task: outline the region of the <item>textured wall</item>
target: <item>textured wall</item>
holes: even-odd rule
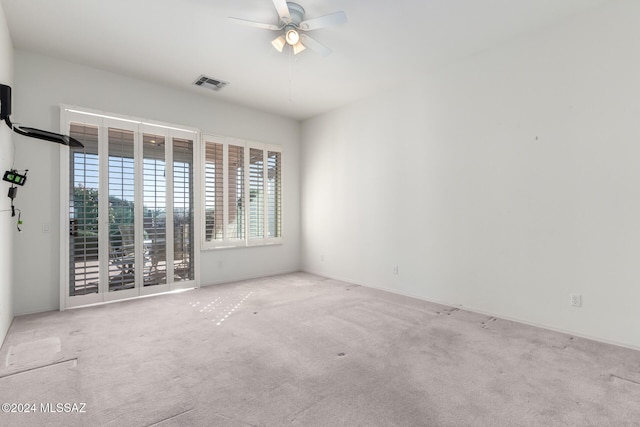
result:
[[[640,316],[636,305],[640,297],[640,226],[640,143],[640,51],[636,48],[640,37],[640,2],[619,2],[476,55],[393,90],[302,123],[302,154],[303,268],[308,271],[608,341],[640,347]],[[570,293],[582,294],[582,308],[569,306]]]

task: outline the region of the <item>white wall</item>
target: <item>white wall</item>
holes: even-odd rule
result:
[[[640,67],[640,1],[622,1],[459,62],[397,89],[302,123],[302,213],[303,268],[308,271],[611,342],[640,348]],[[583,294],[583,308],[569,306],[569,293]]]
[[[57,131],[59,127],[59,103],[69,104],[105,111],[199,128],[203,131],[256,141],[283,145],[283,210],[285,243],[279,246],[208,251],[203,252],[201,258],[201,281],[202,285],[299,270],[299,178],[298,159],[299,122],[218,101],[210,97],[194,94],[27,52],[16,50],[15,57],[14,117],[24,125]],[[29,170],[29,181],[17,199],[23,211],[24,230],[15,241],[15,315],[59,309],[59,212],[60,208],[59,163],[59,146],[53,143],[16,136],[17,167]],[[51,233],[42,233],[44,223],[50,225]]]
[[[9,186],[4,181],[0,187],[0,319],[0,346],[3,341],[13,318],[12,295],[13,272],[12,265],[12,237],[16,218],[11,218],[10,207],[10,199],[6,197]],[[13,49],[2,5],[0,3],[0,83],[11,86],[13,75]],[[4,174],[6,170],[11,168],[13,156],[12,132],[4,123],[0,123],[0,173]]]

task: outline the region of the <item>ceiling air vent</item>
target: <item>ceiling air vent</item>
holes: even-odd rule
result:
[[[229,83],[202,75],[192,84],[216,91],[218,91]]]

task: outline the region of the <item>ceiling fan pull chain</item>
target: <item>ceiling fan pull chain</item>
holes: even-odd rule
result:
[[[292,100],[292,64],[293,56],[292,49],[288,49],[289,63],[289,101],[291,104]]]

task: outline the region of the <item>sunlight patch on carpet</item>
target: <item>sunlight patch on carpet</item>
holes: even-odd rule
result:
[[[250,297],[253,292],[250,291],[239,295],[218,296],[207,302],[197,301],[188,303],[190,306],[207,318],[211,318],[212,322],[219,326],[229,318],[233,313],[237,311],[246,300]]]

